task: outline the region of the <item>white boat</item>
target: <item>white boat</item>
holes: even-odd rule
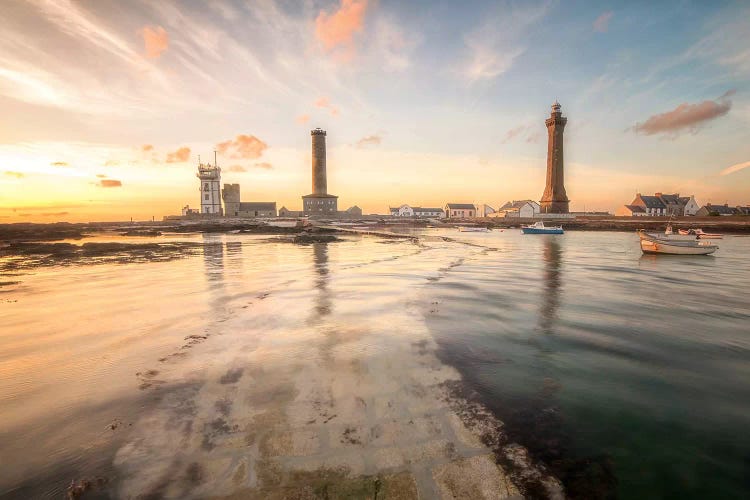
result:
[[[485,227],[463,226],[459,226],[458,228],[460,232],[489,232],[489,229]]]
[[[545,226],[543,221],[539,221],[534,224],[530,225],[522,225],[521,227],[523,234],[564,234],[562,226]]]
[[[714,253],[719,247],[713,244],[709,241],[700,241],[694,235],[689,239],[683,239],[677,238],[678,235],[654,235],[641,230],[639,232],[641,249],[644,254],[660,254],[683,255],[706,255]]]
[[[699,228],[694,229],[680,229],[679,232],[680,235],[694,235],[698,237],[696,238],[703,239],[722,239],[723,235],[715,233],[707,233]]]

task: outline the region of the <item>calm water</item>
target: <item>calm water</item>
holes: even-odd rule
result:
[[[202,380],[234,363],[239,353],[271,345],[266,358],[269,365],[283,367],[309,355],[310,343],[322,340],[330,349],[346,348],[343,339],[315,326],[325,320],[356,327],[383,328],[383,334],[360,349],[357,355],[374,357],[407,349],[418,332],[426,331],[437,342],[441,360],[458,368],[468,385],[501,417],[511,438],[525,445],[564,480],[568,493],[579,498],[746,498],[750,490],[750,298],[750,238],[727,237],[714,257],[642,257],[634,234],[572,232],[562,236],[524,236],[515,231],[470,234],[444,230],[421,231],[419,243],[353,236],[336,243],[298,246],[259,236],[221,235],[182,237],[206,244],[200,254],[168,262],[39,267],[0,280],[21,282],[0,287],[0,487],[0,496],[23,498],[31,496],[60,497],[71,479],[100,474],[116,484],[126,472],[122,453],[135,443],[143,413],[153,417],[156,401],[182,381]]]

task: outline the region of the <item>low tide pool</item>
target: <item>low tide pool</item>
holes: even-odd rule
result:
[[[750,237],[726,237],[713,257],[642,256],[634,233],[571,232],[561,236],[523,236],[516,230],[475,233],[425,229],[413,241],[344,234],[338,242],[298,245],[261,235],[164,235],[147,241],[177,241],[190,251],[154,259],[146,252],[134,263],[122,255],[115,260],[22,263],[1,261],[0,400],[0,497],[62,497],[73,480],[88,487],[91,495],[116,498],[280,497],[306,491],[333,497],[383,496],[489,498],[554,495],[557,485],[545,472],[559,479],[567,495],[576,498],[745,498],[750,490],[750,334],[747,325],[750,318]],[[488,409],[503,423],[501,440],[527,448],[540,480],[536,486],[519,482],[521,471],[485,442],[462,410],[468,402]]]

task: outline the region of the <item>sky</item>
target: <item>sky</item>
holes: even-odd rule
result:
[[[750,204],[750,3],[738,1],[492,1],[460,2],[368,0],[288,1],[4,0],[0,22],[0,222],[20,222],[148,220],[179,213],[183,206],[200,207],[197,159],[212,160],[216,150],[223,183],[240,183],[242,201],[276,201],[278,207],[301,210],[301,196],[311,191],[310,128],[327,129],[329,193],[338,195],[340,210],[356,204],[367,213],[386,213],[390,205],[444,206],[448,202],[500,205],[512,199],[539,199],[544,191],[547,139],[544,121],[556,99],[568,121],[565,131],[565,177],[572,210],[614,210],[632,200],[636,192],[694,194],[699,203]]]

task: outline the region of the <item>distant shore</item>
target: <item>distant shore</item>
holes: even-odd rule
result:
[[[534,219],[507,218],[445,219],[439,220],[371,216],[363,219],[339,221],[322,221],[313,220],[308,224],[297,223],[294,219],[273,219],[268,221],[251,219],[220,219],[188,221],[102,222],[76,223],[20,223],[0,224],[0,242],[12,242],[76,240],[83,239],[94,233],[109,232],[116,235],[145,237],[159,236],[163,233],[219,233],[232,232],[252,234],[293,235],[315,230],[336,231],[336,224],[346,223],[341,229],[348,232],[362,230],[361,226],[367,225],[369,231],[385,231],[411,228],[450,227],[473,225],[502,229],[518,228],[523,224],[534,223]],[[728,234],[750,234],[750,217],[741,216],[721,217],[681,217],[670,220],[665,217],[656,218],[644,217],[585,216],[573,219],[547,220],[548,224],[560,224],[567,230],[602,231],[621,231],[628,232],[644,229],[651,231],[662,231],[670,221],[674,229],[698,228]]]

